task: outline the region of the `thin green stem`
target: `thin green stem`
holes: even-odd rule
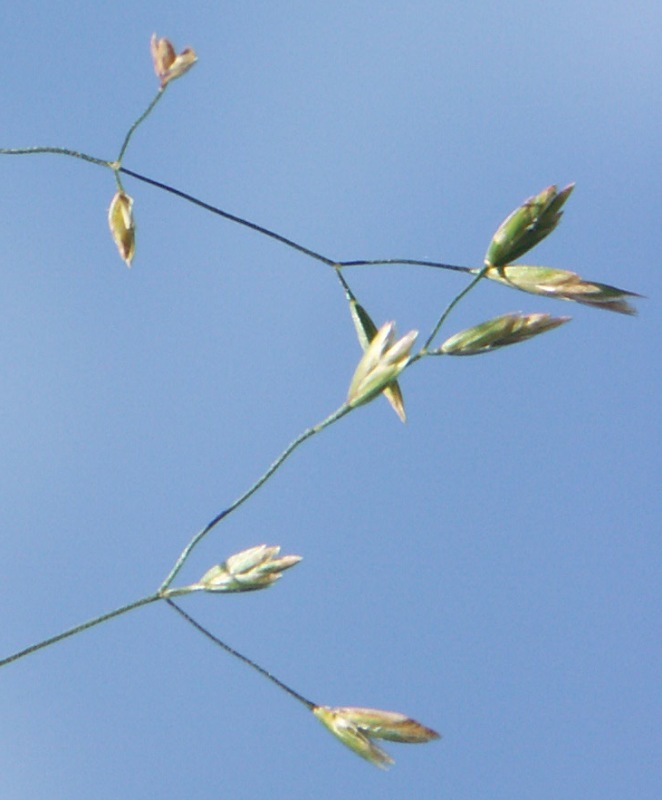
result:
[[[170,193],[230,221],[241,225],[280,242],[293,249],[328,265],[335,265],[334,261],[279,234],[245,219],[222,210],[191,195],[162,182],[147,177],[121,166],[119,171],[136,179]]]
[[[426,260],[392,258],[363,260],[339,261],[326,256],[273,231],[239,216],[230,213],[167,184],[148,177],[122,166],[121,162],[133,133],[152,111],[163,94],[164,89],[160,89],[146,110],[133,124],[126,135],[117,159],[111,162],[82,153],[64,148],[50,147],[39,147],[15,149],[0,149],[0,154],[20,155],[40,153],[51,153],[72,156],[95,164],[114,169],[119,189],[123,188],[118,173],[122,173],[163,190],[226,219],[277,241],[296,251],[308,256],[338,270],[347,267],[387,265],[414,265],[468,273],[476,272],[473,268]]]
[[[166,87],[161,87],[146,109],[134,122],[128,131],[122,144],[117,160],[117,164],[121,164],[122,160],[131,138],[138,127],[149,115],[157,104],[163,95]]]
[[[419,354],[413,358],[411,363],[427,353],[429,347],[449,315],[459,302],[477,285],[487,272],[489,266],[485,266],[477,272],[472,280],[462,291],[458,293],[448,305],[438,320]]]
[[[194,619],[179,606],[170,599],[166,597],[166,602],[191,625],[217,645],[255,670],[288,694],[311,710],[315,708],[316,704],[306,698],[281,681],[272,674],[252,660],[227,644],[213,634]]]
[[[39,650],[52,645],[64,639],[79,633],[106,621],[148,604],[163,599],[158,593],[155,593],[116,609],[110,612],[94,618],[63,632],[17,652],[12,655],[0,660],[0,668],[10,663],[18,660]]]
[[[409,259],[391,259],[340,261],[330,258],[273,231],[239,216],[230,213],[160,181],[155,180],[122,166],[118,171],[143,182],[161,189],[239,225],[246,227],[260,234],[278,241],[288,247],[336,269],[357,266],[388,265],[404,264],[409,265],[417,265],[470,273],[472,268],[445,264],[440,262]]]
[[[192,551],[203,538],[222,520],[235,510],[247,500],[276,472],[290,455],[306,440],[317,434],[349,413],[351,407],[345,403],[322,421],[304,431],[291,442],[261,476],[241,495],[229,506],[214,517],[206,526],[196,533],[181,553],[174,565],[160,586],[158,592],[162,593],[166,591],[179,572]]]
[[[385,265],[412,265],[423,266],[467,273],[473,273],[472,268],[463,266],[452,265],[428,260],[406,259],[380,259],[378,260],[361,260],[337,262],[337,266],[342,267]]]
[[[101,166],[113,169],[115,168],[115,162],[110,162],[106,160],[100,159],[81,152],[59,147],[32,147],[28,148],[4,148],[0,149],[0,154],[15,155],[46,154],[56,154],[68,156],[76,158]]]
[[[337,265],[337,267],[335,270],[336,275],[345,293],[348,302],[355,301],[356,303],[356,299],[348,283],[345,278],[342,274],[340,267],[342,265]]]
[[[392,258],[363,260],[339,261],[319,253],[265,227],[223,210],[194,196],[160,181],[155,180],[122,166],[121,162],[133,134],[137,128],[152,111],[165,91],[161,89],[141,116],[133,123],[124,140],[117,159],[111,162],[82,153],[64,148],[50,147],[39,147],[15,149],[0,149],[0,154],[21,155],[40,153],[50,153],[71,156],[102,166],[110,168],[115,171],[118,188],[122,189],[119,173],[122,173],[174,195],[232,222],[248,228],[260,234],[278,241],[288,247],[336,269],[339,275],[339,269],[347,267],[387,265],[414,265],[467,273],[473,272],[473,268],[426,260]]]

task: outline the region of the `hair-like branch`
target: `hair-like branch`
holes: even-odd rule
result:
[[[165,601],[181,616],[190,624],[201,633],[217,645],[233,656],[237,658],[268,679],[281,689],[311,710],[316,707],[316,704],[306,698],[284,683],[254,661],[233,648],[217,637],[204,627],[188,614],[179,606],[168,597]]]

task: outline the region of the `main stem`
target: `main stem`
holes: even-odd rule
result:
[[[229,506],[218,514],[192,538],[182,552],[159,588],[159,593],[164,592],[170,585],[183,566],[192,551],[203,538],[222,520],[235,510],[247,500],[277,471],[288,457],[305,441],[323,430],[347,414],[352,408],[346,404],[344,404],[322,421],[304,431],[294,439],[260,477],[241,495]]]
[[[168,192],[220,216],[282,243],[293,249],[334,268],[349,300],[354,297],[340,272],[344,266],[364,266],[386,264],[412,264],[470,273],[476,271],[469,268],[435,262],[407,259],[359,260],[340,262],[318,253],[266,228],[215,207],[173,187],[147,177],[121,166],[122,159],[133,134],[154,108],[162,96],[164,91],[160,90],[143,113],[131,126],[124,139],[117,160],[110,162],[71,149],[52,147],[39,147],[16,149],[0,149],[0,154],[27,154],[48,153],[64,155],[81,159],[93,164],[111,168],[119,181],[119,172],[123,173]],[[280,455],[252,485],[228,507],[218,514],[190,540],[155,594],[146,597],[93,619],[0,660],[0,667],[108,620],[167,596],[169,587],[198,543],[221,521],[246,501],[275,473],[289,456],[305,441],[346,415],[352,408],[345,404],[319,423],[307,429],[294,439]],[[428,348],[452,309],[481,279],[485,273],[486,267],[476,275],[469,285],[453,299],[441,316],[421,351],[411,359],[410,364],[426,355]],[[257,665],[234,651],[201,627],[200,630],[229,651],[253,666],[306,704],[310,704]],[[196,622],[188,618],[191,623],[199,627]],[[176,609],[186,617],[183,611]]]
[[[94,618],[63,632],[17,652],[10,656],[0,660],[0,667],[4,666],[71,636],[133,610],[156,601],[163,599],[160,594],[155,593],[116,609],[110,612]]]

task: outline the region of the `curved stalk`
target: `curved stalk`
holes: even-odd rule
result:
[[[104,167],[115,169],[116,163],[97,158],[81,152],[65,148],[57,147],[42,147],[21,148],[0,148],[0,154],[15,155],[46,154],[56,154],[68,156],[80,159]]]
[[[163,95],[166,87],[161,87],[144,112],[137,118],[129,129],[122,144],[119,154],[116,160],[117,164],[120,165],[131,138],[138,127],[149,115]]]
[[[148,177],[122,166],[117,171],[163,190],[226,219],[279,242],[294,250],[337,269],[347,267],[385,265],[396,265],[400,264],[424,266],[468,273],[472,273],[472,268],[447,264],[433,261],[409,259],[384,259],[340,261],[328,257],[269,229],[241,217],[225,211],[190,194],[164,183]]]
[[[159,91],[146,110],[132,125],[124,140],[117,159],[113,162],[97,158],[81,152],[57,147],[0,148],[0,154],[19,155],[46,153],[64,155],[81,159],[94,164],[112,169],[115,173],[119,188],[123,188],[118,174],[122,173],[174,195],[234,223],[250,229],[260,234],[278,241],[288,247],[338,270],[346,267],[392,265],[412,265],[468,273],[476,272],[473,268],[433,261],[403,258],[367,259],[340,261],[328,257],[267,228],[237,215],[225,211],[190,194],[157,180],[148,177],[122,166],[121,162],[133,134],[137,128],[151,112],[163,94],[163,89]]]
[[[458,293],[448,305],[438,320],[419,354],[412,360],[416,360],[427,353],[429,347],[449,315],[459,302],[477,285],[487,272],[489,266],[485,266],[477,272],[472,280],[462,291]]]
[[[64,639],[77,634],[92,627],[133,610],[156,601],[163,599],[158,593],[155,593],[87,621],[61,633],[30,646],[7,657],[0,660],[0,667],[7,665],[39,650],[52,645]]]
[[[289,456],[305,441],[323,430],[340,419],[352,410],[348,404],[344,404],[319,423],[307,429],[294,439],[260,477],[241,495],[229,506],[214,517],[207,525],[194,535],[181,553],[174,565],[160,586],[158,591],[160,595],[166,591],[183,566],[192,551],[201,540],[222,520],[235,510],[247,500],[278,470]]]

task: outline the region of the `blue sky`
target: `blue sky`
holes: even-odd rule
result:
[[[3,798],[230,796],[499,799],[659,797],[661,740],[660,347],[656,321],[660,288],[660,8],[653,2],[466,3],[422,2],[156,4],[25,3],[1,7],[4,55],[1,146],[58,145],[110,159],[157,87],[147,48],[152,31],[198,50],[199,64],[172,87],[132,143],[124,164],[338,259],[405,257],[479,266],[495,226],[522,200],[550,184],[578,183],[559,229],[523,261],[563,268],[646,295],[636,319],[517,293],[495,284],[481,286],[452,314],[446,334],[510,310],[573,315],[573,322],[532,342],[474,359],[428,359],[402,377],[409,419],[403,427],[382,400],[357,411],[298,451],[276,477],[197,549],[181,578],[191,581],[232,552],[266,541],[305,558],[275,589],[250,595],[190,597],[181,604],[218,635],[318,703],[402,710],[443,733],[442,740],[423,747],[388,746],[397,764],[385,775],[342,748],[290,698],[200,637],[163,606],[148,607],[11,665],[2,671],[0,784]],[[118,259],[105,220],[114,185],[111,172],[58,156],[0,158],[2,265],[0,357],[4,378],[0,419],[3,526],[0,657],[155,589],[190,536],[252,483],[292,438],[341,404],[360,353],[342,294],[331,269],[127,177],[138,225],[137,255],[130,271]],[[427,331],[466,278],[417,266],[348,269],[347,280],[376,321]]]

